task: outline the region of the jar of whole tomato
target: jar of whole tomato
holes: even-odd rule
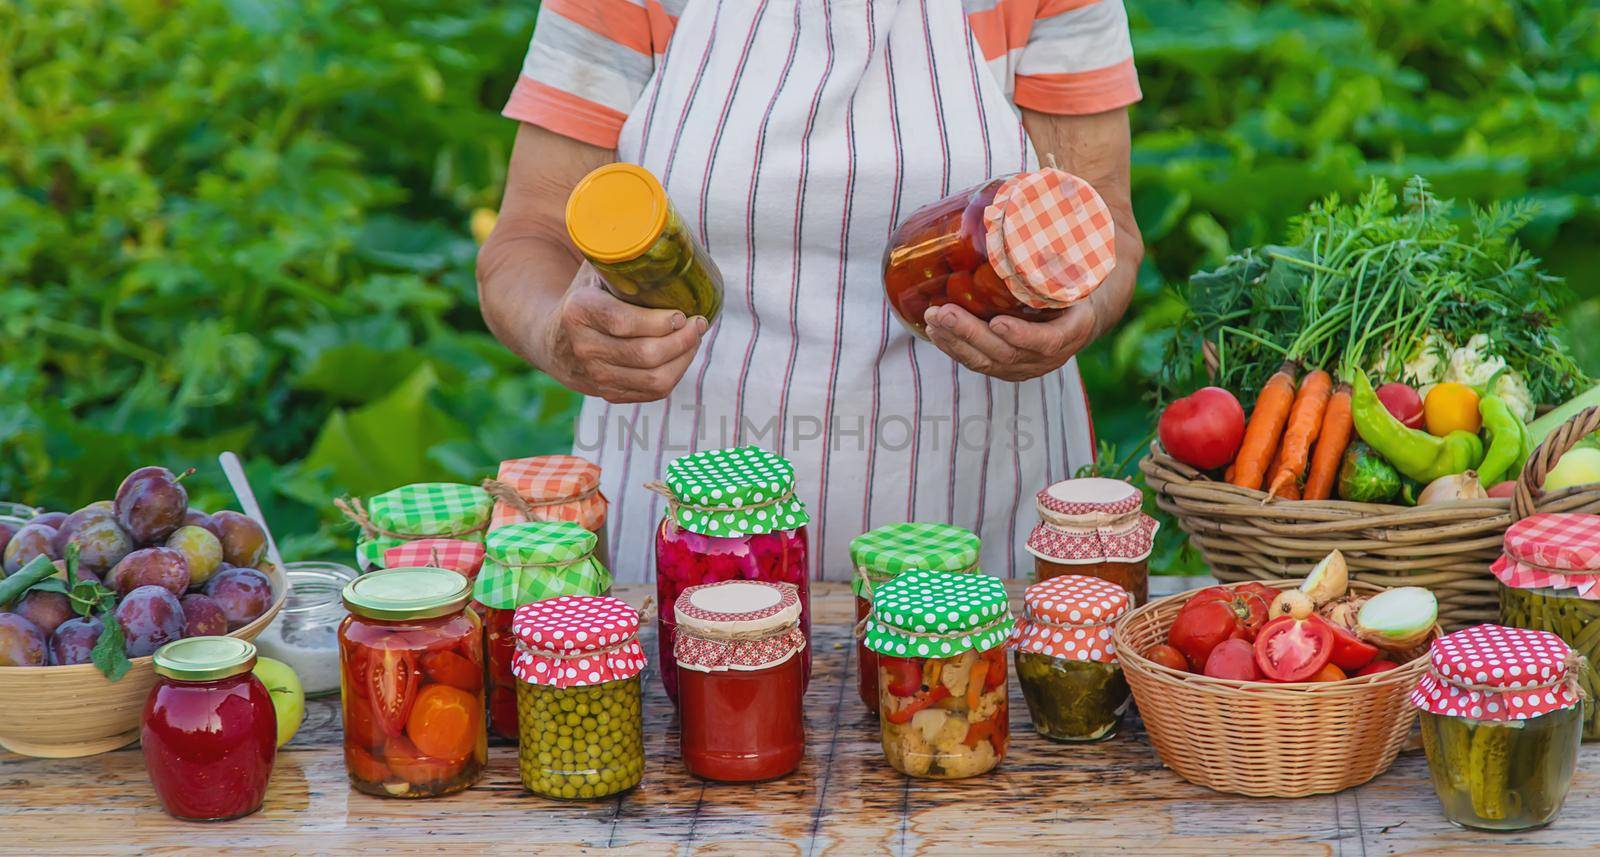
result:
[[[856,537],[850,544],[850,553],[856,573],[852,580],[856,608],[857,632],[858,694],[871,714],[878,712],[878,656],[865,646],[864,621],[871,611],[871,593],[907,569],[925,569],[963,573],[977,570],[981,543],[977,535],[968,530],[948,524],[908,522],[880,527]]]
[[[678,673],[681,749],[686,768],[697,777],[724,782],[748,782],[774,779],[794,771],[804,755],[803,700],[805,685],[802,656],[808,644],[798,624],[802,607],[797,589],[790,584],[733,580],[685,588],[675,604],[677,623],[674,635],[675,667]]]
[[[490,531],[510,524],[543,521],[566,521],[575,523],[595,534],[597,541],[594,553],[602,564],[610,563],[605,526],[609,504],[599,488],[600,468],[582,457],[562,454],[505,460],[500,463],[496,478],[484,480],[483,488],[496,498],[490,522]]]
[[[1011,642],[1020,685],[1035,729],[1047,739],[1072,743],[1103,740],[1115,736],[1130,701],[1130,690],[1119,664],[1113,639],[1113,625],[1131,609],[1131,597],[1125,589],[1107,580],[1079,575],[1062,575],[1029,586],[1024,594],[1024,615]]]
[[[519,734],[517,706],[518,685],[512,667],[516,651],[512,623],[516,609],[522,605],[566,595],[600,596],[610,592],[611,574],[593,553],[597,542],[595,534],[570,521],[539,522],[508,524],[491,530],[486,542],[487,558],[474,586],[474,598],[487,609],[485,618],[491,728],[498,735],[515,740]]]
[[[910,776],[953,779],[973,776],[992,770],[1003,759],[1009,738],[1005,646],[1015,627],[1003,583],[990,575],[915,570],[900,575],[874,592],[873,609],[866,626],[867,646],[879,656],[880,720],[882,746],[890,766]]]
[[[1031,321],[1048,321],[1093,292],[1115,266],[1115,228],[1108,206],[1086,181],[1057,169],[1048,168],[996,178],[925,206],[912,213],[891,235],[883,263],[886,297],[900,320],[916,335],[926,339],[924,315],[930,307],[955,304],[985,321],[1004,315]]]
[[[661,482],[650,486],[667,498],[668,508],[656,536],[656,579],[659,610],[658,640],[662,679],[669,697],[677,702],[677,670],[673,668],[674,610],[682,591],[691,586],[729,580],[748,580],[787,583],[796,587],[801,611],[799,620],[802,633],[809,639],[810,620],[806,526],[809,520],[804,504],[794,496],[794,467],[788,460],[755,446],[697,452],[674,460]],[[809,679],[809,647],[800,653],[802,675]]]
[[[409,798],[433,797],[465,790],[480,778],[487,755],[482,628],[475,614],[465,608],[471,595],[469,582],[457,572],[440,568],[402,568],[369,572],[346,585],[343,598],[350,615],[338,630],[343,671],[341,692],[346,767],[354,789],[375,795]]]
[[[277,737],[276,713],[267,689],[251,672],[258,658],[252,643],[232,637],[204,636],[183,639],[167,644],[155,653],[152,666],[158,678],[146,701],[142,717],[141,746],[150,779],[165,812],[183,821],[216,821],[240,817],[257,811],[262,806],[275,757]]]
[[[1127,590],[1133,597],[1135,606],[1147,602],[1149,589],[1147,564],[1159,522],[1142,512],[1142,494],[1137,488],[1121,480],[1095,477],[1066,480],[1049,486],[1036,494],[1036,504],[1041,520],[1030,534],[1025,547],[1036,557],[1036,578],[1041,581],[1063,574],[1084,575],[1108,580]]]

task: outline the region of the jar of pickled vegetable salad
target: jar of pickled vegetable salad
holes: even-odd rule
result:
[[[806,525],[809,520],[804,504],[794,496],[794,467],[787,459],[755,446],[697,452],[674,460],[669,466],[662,482],[650,485],[667,499],[667,509],[657,533],[655,556],[659,631],[658,640],[662,679],[669,697],[677,702],[677,670],[673,668],[674,610],[682,591],[691,586],[737,579],[786,583],[797,587],[800,629],[809,641],[810,619]],[[810,648],[800,652],[802,676],[809,679]]]
[[[634,788],[641,780],[644,763],[641,673],[646,659],[637,638],[639,615],[630,605],[612,597],[563,596],[518,607],[512,627],[518,649],[514,663],[520,731],[519,765],[523,786],[538,795],[563,799],[603,798]]]
[[[374,496],[365,502],[352,498],[337,498],[335,505],[345,517],[359,528],[356,550],[358,568],[363,571],[383,567],[383,557],[387,550],[411,541],[426,539],[453,539],[482,542],[489,523],[494,500],[488,492],[478,486],[455,483],[431,482],[409,484]]]
[[[915,570],[902,574],[875,591],[866,627],[867,647],[879,655],[880,725],[882,747],[892,768],[915,777],[957,779],[990,772],[1003,758],[1009,741],[1005,646],[1015,627],[1002,582],[988,575]]]
[[[981,543],[977,535],[968,530],[948,524],[908,522],[880,527],[856,537],[850,544],[852,562],[856,570],[852,583],[856,609],[857,630],[856,635],[858,678],[858,694],[870,713],[876,715],[878,710],[878,656],[865,645],[864,623],[871,610],[871,592],[908,569],[924,569],[964,573],[977,570]]]
[[[1036,732],[1052,740],[1070,742],[1099,741],[1116,735],[1130,700],[1130,691],[1117,658],[1112,633],[1114,624],[1131,609],[1131,595],[1120,586],[1092,576],[1066,575],[1033,584],[1024,593],[1024,614],[1012,643],[1019,682]]]
[[[484,480],[482,487],[495,498],[489,527],[491,531],[505,525],[542,521],[566,521],[575,523],[596,534],[597,542],[594,554],[605,565],[610,561],[605,528],[609,504],[599,489],[600,467],[578,456],[561,454],[505,460],[500,463],[496,477]]]
[[[1036,580],[1042,581],[1061,575],[1082,575],[1105,579],[1130,592],[1135,606],[1148,600],[1148,560],[1159,523],[1142,512],[1142,495],[1137,488],[1121,480],[1095,477],[1066,480],[1049,486],[1035,496],[1040,522],[1030,533],[1026,547],[1035,557]]]
[[[1584,660],[1557,636],[1549,632],[1480,624],[1437,639],[1431,646],[1429,669],[1412,693],[1410,702],[1418,708],[1431,776],[1446,818],[1458,826],[1499,831],[1528,829],[1549,824],[1559,813],[1572,781],[1582,732],[1584,696],[1578,680]]]

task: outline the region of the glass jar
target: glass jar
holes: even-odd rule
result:
[[[600,467],[580,457],[562,454],[505,460],[500,463],[497,476],[484,482],[484,486],[496,499],[490,522],[490,531],[505,525],[541,521],[566,521],[575,523],[595,534],[597,541],[594,554],[601,564],[610,566],[606,529],[608,502],[599,489]]]
[[[653,488],[667,497],[669,506],[657,533],[655,554],[658,615],[658,641],[662,680],[671,700],[678,702],[677,671],[674,666],[675,607],[682,592],[690,586],[732,580],[749,580],[791,584],[797,588],[801,609],[800,628],[809,641],[810,631],[807,516],[804,504],[793,496],[794,475],[792,463],[757,446],[710,450],[681,457],[670,464],[663,483],[653,483]],[[810,647],[800,654],[802,678],[810,679]]]
[[[1033,584],[1024,593],[1025,612],[1012,643],[1019,682],[1036,732],[1052,740],[1067,742],[1097,741],[1115,736],[1130,702],[1130,692],[1112,641],[1113,626],[1131,608],[1131,595],[1118,585],[1098,578],[1068,574]]]
[[[340,668],[338,638],[338,627],[347,614],[341,598],[343,587],[356,577],[355,569],[337,563],[307,561],[287,563],[284,573],[289,590],[284,606],[274,620],[254,641],[261,655],[284,662],[294,669],[309,699],[337,693],[340,688]]]
[[[637,638],[640,614],[627,604],[611,597],[565,596],[518,607],[513,627],[517,642],[515,669],[520,729],[519,767],[523,786],[538,795],[561,799],[601,798],[630,790],[640,783],[644,764],[641,672],[646,660]]]
[[[438,796],[465,790],[480,778],[487,757],[482,629],[475,614],[465,609],[470,593],[469,581],[456,572],[439,568],[403,568],[370,572],[347,584],[342,598],[350,614],[339,628],[345,761],[352,784],[359,791],[380,796],[414,798]]]
[[[517,646],[511,624],[517,607],[566,595],[600,596],[609,593],[612,580],[609,570],[593,554],[597,541],[595,534],[570,521],[538,521],[505,525],[491,530],[486,541],[486,560],[474,586],[474,599],[486,608],[486,643],[489,667],[489,705],[491,728],[496,734],[516,741],[519,735],[518,684],[512,669]]]
[[[679,621],[674,635],[675,667],[678,673],[681,749],[686,768],[697,777],[724,782],[751,782],[775,779],[796,770],[805,752],[803,701],[805,682],[801,655],[808,645],[799,625],[801,606],[797,589],[793,585],[753,581],[726,581],[686,588],[674,606]]]
[[[595,268],[608,291],[622,301],[644,307],[680,310],[686,317],[700,316],[714,322],[722,304],[723,283],[719,268],[675,209],[659,181],[647,170],[631,163],[611,163],[595,169],[576,184],[566,204],[565,220],[572,243]]]
[[[1137,488],[1121,480],[1094,477],[1059,481],[1036,494],[1036,505],[1041,521],[1030,534],[1025,547],[1036,557],[1036,577],[1040,581],[1067,574],[1095,577],[1108,581],[1130,592],[1134,606],[1147,602],[1149,593],[1147,564],[1159,523],[1142,512],[1143,495]]]
[[[141,747],[152,784],[166,813],[184,821],[216,821],[240,817],[257,811],[262,805],[275,758],[277,743],[276,713],[268,690],[251,672],[257,660],[255,646],[238,638],[201,636],[168,643],[155,653],[152,665],[157,678],[142,712]]]
[[[901,574],[874,592],[873,609],[866,626],[867,646],[879,655],[880,721],[881,743],[888,763],[899,772],[916,777],[955,779],[984,774],[998,765],[1005,755],[1008,740],[1007,669],[1004,646],[1015,628],[1002,582],[988,575],[916,570]]]
[[[1108,207],[1087,182],[1057,169],[1044,169],[1000,177],[928,204],[913,213],[891,234],[882,265],[886,296],[896,315],[913,334],[926,339],[924,315],[929,308],[953,303],[983,321],[1007,315],[1034,323],[1056,319],[1070,304],[1088,296],[1115,266],[1114,227]]]
[[[850,544],[850,553],[856,572],[851,582],[856,606],[857,687],[860,698],[871,714],[877,715],[879,700],[877,655],[865,645],[864,621],[871,611],[870,593],[907,569],[928,569],[964,573],[977,570],[981,544],[977,535],[966,529],[945,524],[907,522],[882,526],[856,537]]]
[[[494,498],[480,486],[456,483],[430,482],[409,484],[374,496],[364,504],[358,499],[338,499],[334,503],[344,516],[361,530],[356,545],[357,567],[362,571],[384,567],[384,552],[407,542],[425,539],[451,539],[480,542],[489,524]]]
[[[1447,820],[1459,826],[1496,831],[1522,830],[1547,825],[1557,817],[1570,787],[1582,738],[1583,697],[1576,668],[1580,659],[1559,637],[1548,632],[1481,624],[1440,638],[1431,645],[1430,668],[1411,695],[1411,702],[1420,709],[1423,742],[1436,792]]]

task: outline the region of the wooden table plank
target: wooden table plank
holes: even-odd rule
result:
[[[1600,745],[1585,746],[1571,797],[1558,823],[1544,830],[1504,836],[1466,831],[1449,826],[1440,815],[1421,753],[1403,754],[1392,771],[1357,790],[1297,800],[1249,799],[1223,795],[1188,784],[1161,766],[1136,718],[1112,741],[1080,746],[1054,744],[1033,733],[1016,682],[1012,682],[1012,738],[1007,760],[990,776],[956,782],[913,780],[894,773],[883,761],[876,724],[856,698],[851,596],[843,585],[822,584],[814,592],[814,674],[807,698],[808,755],[795,775],[756,786],[705,783],[687,775],[678,759],[676,719],[653,671],[646,678],[646,777],[640,788],[623,797],[589,803],[554,802],[529,795],[519,784],[514,746],[496,744],[483,782],[462,795],[423,801],[384,800],[350,791],[342,764],[338,700],[313,700],[300,735],[280,754],[264,811],[239,821],[212,825],[178,823],[159,811],[136,747],[78,760],[41,760],[0,754],[0,836],[4,853],[208,853],[240,848],[327,853],[386,850],[402,853],[477,852],[512,848],[525,853],[656,855],[946,855],[981,848],[992,854],[1143,854],[1204,855],[1253,852],[1292,855],[1500,854],[1509,846],[1531,847],[1535,853],[1593,853],[1600,841]],[[638,605],[646,595],[644,587],[627,587],[619,594]]]

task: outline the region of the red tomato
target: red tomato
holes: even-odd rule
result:
[[[1387,660],[1375,660],[1365,666],[1354,674],[1358,677],[1372,675],[1399,668],[1397,663]]]
[[[1340,681],[1348,678],[1347,673],[1330,661],[1320,669],[1307,680],[1311,682],[1329,682]]]
[[[1245,414],[1236,397],[1226,390],[1216,387],[1207,387],[1171,403],[1162,412],[1158,425],[1158,433],[1162,446],[1177,460],[1203,470],[1209,470],[1223,467],[1233,460],[1238,451],[1245,433]]]
[[[483,672],[481,668],[465,657],[453,651],[441,651],[424,654],[421,658],[421,667],[430,679],[470,692],[476,692],[482,685]]]
[[[1371,663],[1378,653],[1377,648],[1361,640],[1345,628],[1326,622],[1319,617],[1313,617],[1314,621],[1325,622],[1333,633],[1334,642],[1329,661],[1346,673],[1352,673]]]
[[[1172,669],[1182,671],[1189,671],[1189,666],[1185,657],[1179,650],[1172,646],[1164,644],[1158,644],[1147,649],[1143,654],[1149,660]]]
[[[914,660],[880,655],[879,662],[881,667],[887,671],[890,680],[887,686],[888,692],[895,696],[905,697],[915,695],[921,689],[922,673],[920,665]]]
[[[1266,624],[1255,639],[1255,659],[1263,674],[1276,681],[1291,682],[1306,681],[1328,663],[1334,642],[1332,628],[1326,621],[1298,620],[1288,616],[1282,616]]]
[[[345,759],[348,771],[354,778],[369,783],[381,783],[389,778],[390,772],[387,766],[362,747],[345,744]]]
[[[1227,603],[1220,601],[1206,601],[1183,609],[1175,620],[1168,633],[1167,642],[1181,653],[1189,663],[1191,671],[1201,672],[1212,650],[1223,641],[1236,638],[1239,628],[1237,617]]]
[[[445,684],[432,684],[424,687],[417,696],[407,721],[406,732],[412,743],[425,755],[453,761],[467,756],[476,746],[478,733],[482,726],[482,712],[476,695]]]
[[[959,305],[970,313],[976,315],[985,312],[984,302],[974,289],[973,275],[966,271],[955,271],[949,275],[946,281],[946,290],[951,301]]]
[[[345,733],[354,744],[370,748],[382,748],[386,736],[378,725],[369,702],[363,696],[351,696],[345,706],[344,723]]]
[[[1228,639],[1217,645],[1210,654],[1206,662],[1204,674],[1211,677],[1244,681],[1255,681],[1260,679],[1260,673],[1255,662],[1253,649],[1250,643],[1239,639]]]
[[[1180,613],[1208,602],[1224,603],[1234,613],[1238,627],[1235,637],[1247,640],[1253,640],[1257,632],[1268,618],[1268,609],[1277,592],[1259,583],[1247,583],[1239,586],[1215,586],[1200,590],[1186,602]]]
[[[401,734],[409,717],[418,684],[418,670],[412,653],[403,649],[383,648],[368,649],[365,666],[365,684],[379,725],[388,736],[397,736]]]
[[[1488,488],[1486,492],[1488,497],[1495,498],[1510,498],[1515,494],[1516,480],[1506,480]]]
[[[998,646],[985,652],[980,656],[990,664],[985,672],[982,688],[982,692],[988,692],[1002,685],[1006,678],[1006,661],[1004,648]]]
[[[390,739],[385,749],[385,761],[394,774],[409,783],[420,786],[446,781],[460,772],[466,761],[466,756],[453,761],[434,758],[422,753],[410,740],[402,736]]]
[[[1410,428],[1421,429],[1424,424],[1424,410],[1422,398],[1411,386],[1399,382],[1389,382],[1378,387],[1375,394],[1388,412]]]

